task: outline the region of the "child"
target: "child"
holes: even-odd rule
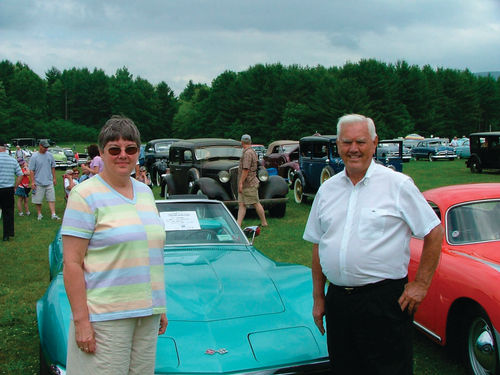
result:
[[[22,159],[18,159],[19,164],[21,168],[23,175],[21,182],[15,191],[15,195],[18,196],[17,205],[18,211],[19,216],[30,215],[28,204],[28,199],[31,188],[30,187],[30,173],[27,167],[27,163]],[[23,205],[25,210],[25,215],[23,212]]]

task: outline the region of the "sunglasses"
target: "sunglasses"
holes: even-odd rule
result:
[[[128,146],[124,149],[127,155],[134,155],[138,152],[139,148],[136,146]],[[117,147],[111,147],[107,150],[110,155],[115,156],[119,155],[121,153],[122,149],[123,148]]]

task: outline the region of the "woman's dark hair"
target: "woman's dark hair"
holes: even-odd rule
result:
[[[99,147],[95,144],[92,144],[87,147],[88,159],[89,160],[95,159],[94,158],[95,156],[99,156],[100,155],[99,151]]]
[[[101,130],[98,138],[98,142],[100,150],[103,150],[107,143],[111,141],[116,141],[120,139],[136,143],[137,147],[140,147],[140,135],[139,131],[133,121],[130,119],[122,116],[114,115],[107,121]]]

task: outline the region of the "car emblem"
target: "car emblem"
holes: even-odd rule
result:
[[[222,349],[207,349],[204,354],[213,355],[217,353],[222,355],[228,353],[228,351],[224,348],[220,348]]]

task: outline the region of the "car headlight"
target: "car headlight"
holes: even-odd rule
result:
[[[262,182],[266,182],[269,178],[269,176],[267,170],[263,168],[259,169],[257,176],[260,181]]]
[[[230,175],[228,171],[220,171],[218,174],[219,180],[223,183],[227,183],[230,179]]]

